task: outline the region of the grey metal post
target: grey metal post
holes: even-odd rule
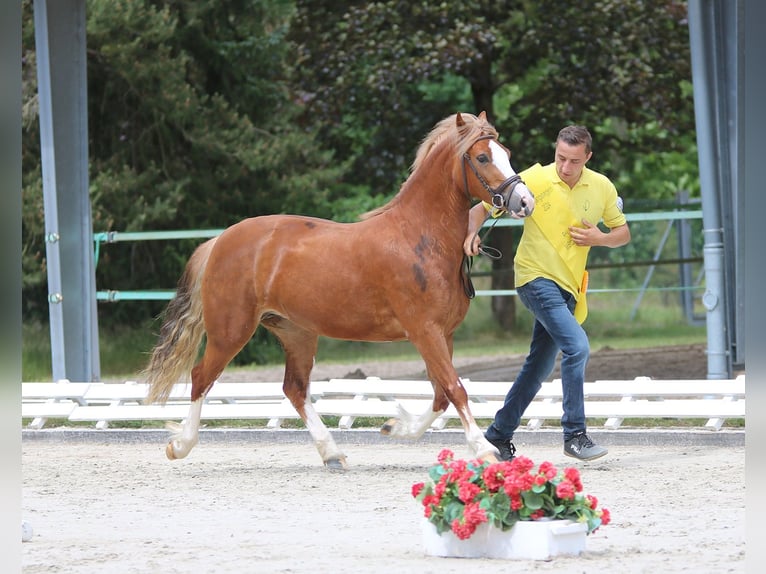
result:
[[[737,23],[741,2],[720,2],[716,0],[691,0],[688,5],[691,55],[701,190],[703,205],[704,260],[706,288],[702,301],[707,312],[708,378],[713,379],[729,378],[732,373],[731,357],[734,338],[733,298],[735,238],[731,230],[735,223],[730,219],[732,194],[736,187],[736,170],[731,169],[737,160],[738,103],[737,98]],[[724,221],[729,225],[728,233],[724,228]],[[731,257],[731,263],[726,260],[727,252]]]
[[[46,258],[48,275],[50,324],[53,378],[86,381],[100,380],[100,370],[91,212],[88,173],[86,51],[86,15],[85,0],[34,0],[34,11],[39,99],[41,149],[45,219]]]

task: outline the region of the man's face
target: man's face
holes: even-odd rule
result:
[[[574,145],[574,146],[562,141],[557,141],[555,152],[555,162],[558,176],[572,189],[579,180],[584,166],[591,157],[592,152],[585,153],[585,144]]]

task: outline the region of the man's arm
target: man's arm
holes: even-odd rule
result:
[[[471,208],[469,212],[469,220],[467,234],[464,243],[464,252],[470,256],[474,256],[479,253],[480,239],[478,232],[489,215],[481,201]]]

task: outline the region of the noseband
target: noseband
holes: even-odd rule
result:
[[[470,167],[474,174],[490,196],[492,206],[496,209],[507,209],[507,206],[516,186],[524,181],[517,173],[502,182],[494,190],[488,183],[480,173],[474,164],[468,152],[463,155],[463,165],[464,187],[469,200],[473,199],[468,190],[467,173],[465,168],[466,164]],[[494,140],[494,136],[486,135],[477,139],[474,143],[486,139]]]

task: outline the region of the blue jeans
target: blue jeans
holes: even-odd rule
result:
[[[573,295],[549,279],[537,278],[522,286],[517,288],[519,299],[536,316],[529,353],[522,368],[505,397],[504,405],[496,414],[494,420],[484,435],[490,440],[511,439],[521,420],[522,415],[540,389],[542,384],[553,371],[559,349],[562,353],[561,364],[561,375],[563,395],[563,414],[561,421],[565,441],[574,434],[586,430],[584,407],[584,393],[583,388],[585,369],[589,356],[589,341],[586,333],[573,314],[576,301]]]

